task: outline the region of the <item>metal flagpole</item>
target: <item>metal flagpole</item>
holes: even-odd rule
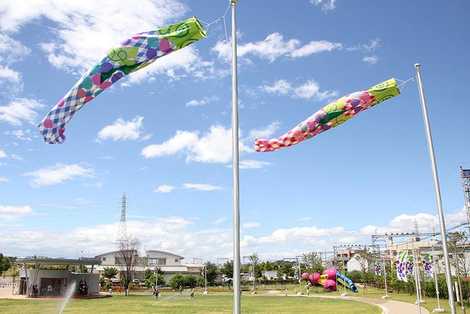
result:
[[[451,310],[451,314],[456,314],[456,309],[453,296],[452,279],[448,252],[447,237],[444,214],[442,204],[439,180],[433,144],[431,131],[427,109],[427,104],[421,77],[421,64],[415,64],[416,71],[416,75],[422,110],[426,133],[428,146],[432,169],[436,199],[440,228],[445,266],[446,284],[447,284],[449,299],[449,305]]]
[[[421,308],[421,294],[419,288],[418,281],[419,283],[419,276],[418,274],[419,270],[417,266],[418,262],[417,264],[416,252],[414,248],[413,249],[413,267],[414,275],[416,290],[416,298],[417,296],[416,302],[418,309],[418,313],[420,314],[422,313]]]
[[[434,247],[435,235],[435,231],[433,227],[433,238],[431,244],[431,248],[432,256],[431,254],[432,262],[432,271],[435,287],[437,302],[437,308],[433,309],[433,312],[444,312],[444,308],[443,310],[440,305],[439,291],[436,265],[434,255]]]
[[[238,102],[238,89],[237,66],[237,45],[236,22],[236,10],[237,0],[230,0],[232,15],[232,70],[232,164],[233,186],[233,314],[240,314],[241,302],[240,275],[240,219],[239,196],[239,141]]]
[[[385,299],[389,298],[388,293],[387,275],[385,260],[385,251],[384,254],[382,257],[383,273],[384,277],[384,281],[385,295],[382,297]]]

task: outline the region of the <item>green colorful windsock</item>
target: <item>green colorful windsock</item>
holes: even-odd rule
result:
[[[62,143],[65,139],[65,126],[77,111],[103,91],[123,77],[150,64],[159,58],[179,49],[183,48],[205,37],[206,31],[195,16],[182,22],[156,30],[137,34],[126,40],[121,45],[110,50],[107,56],[85,74],[72,88],[51,110],[41,122],[38,127],[46,142],[51,144]]]
[[[256,139],[255,144],[256,151],[261,152],[269,152],[294,145],[305,140],[313,137],[331,128],[333,128],[345,122],[360,112],[372,107],[392,97],[399,95],[400,92],[395,79],[390,79],[363,91],[355,92],[347,96],[341,98],[327,105],[289,131],[285,134],[278,138],[272,139]]]

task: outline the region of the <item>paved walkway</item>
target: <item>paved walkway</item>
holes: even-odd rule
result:
[[[353,300],[373,305],[379,306],[382,310],[382,314],[415,314],[419,313],[417,306],[414,304],[398,301],[387,299],[388,300],[381,299],[377,299],[362,297],[351,297],[347,296],[343,297],[339,296],[323,296],[311,295],[308,297],[327,298],[347,300]],[[429,314],[429,311],[423,307],[421,307],[421,314]]]

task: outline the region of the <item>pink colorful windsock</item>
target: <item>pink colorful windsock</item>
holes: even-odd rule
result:
[[[395,79],[390,79],[386,81],[374,86],[367,90],[356,92],[341,98],[327,105],[289,131],[285,134],[278,138],[270,139],[256,139],[255,144],[255,150],[259,152],[271,152],[282,148],[291,146],[313,137],[327,130],[335,127],[345,122],[359,113],[376,105],[383,101],[400,94],[400,92]]]
[[[65,139],[65,125],[69,122],[76,112],[106,89],[123,77],[152,63],[157,59],[177,50],[185,47],[205,37],[206,33],[198,19],[193,17],[181,22],[156,30],[137,34],[126,40],[118,47],[113,48],[99,63],[89,70],[51,110],[40,123],[38,127],[46,142],[51,144],[62,143]]]

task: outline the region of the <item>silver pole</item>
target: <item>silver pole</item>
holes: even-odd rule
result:
[[[451,310],[451,314],[456,314],[456,309],[453,296],[452,279],[448,251],[446,231],[445,220],[442,204],[439,180],[433,144],[431,131],[427,109],[427,104],[421,77],[421,64],[415,64],[418,87],[426,133],[428,146],[432,169],[438,214],[440,227],[440,231],[442,242],[445,267],[446,282],[448,290],[449,300],[449,305]]]
[[[434,312],[441,312],[445,311],[441,308],[440,303],[439,293],[438,282],[436,265],[434,255],[434,246],[435,234],[435,230],[433,227],[433,239],[431,243],[432,247],[431,250],[433,255],[431,256],[432,260],[433,277],[435,286],[437,302],[437,308],[432,311]]]
[[[241,308],[240,270],[240,219],[239,196],[239,141],[238,102],[238,89],[237,66],[237,55],[236,10],[237,0],[230,0],[232,15],[232,71],[232,165],[233,187],[233,314],[240,314]]]
[[[417,281],[419,292],[420,299],[420,303],[424,303],[424,299],[422,291],[421,281],[420,266],[419,259],[420,261],[420,252],[418,248],[417,248],[418,246],[415,240],[414,244],[415,243],[416,260],[417,274]]]
[[[388,291],[387,276],[385,260],[385,256],[383,256],[382,257],[383,272],[384,278],[384,283],[385,293],[384,297],[386,300],[389,296],[388,295]],[[384,254],[385,255],[385,251]]]
[[[205,288],[204,293],[206,294],[208,293],[208,289],[207,285],[208,287],[207,276],[207,262],[205,266],[204,264],[204,274]]]
[[[419,280],[419,276],[418,274],[419,270],[417,266],[418,262],[417,264],[416,252],[414,248],[413,249],[413,266],[415,283],[416,291],[416,302],[418,309],[418,313],[421,314],[421,298],[418,284]]]

